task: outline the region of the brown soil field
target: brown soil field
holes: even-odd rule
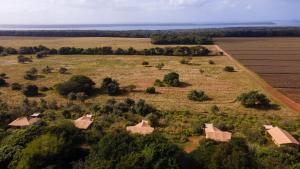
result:
[[[217,44],[229,54],[240,62],[248,68],[259,75],[267,82],[279,91],[298,103],[300,103],[300,38],[217,38]]]

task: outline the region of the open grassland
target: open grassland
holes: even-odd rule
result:
[[[161,47],[162,45],[154,45],[151,43],[151,39],[147,38],[121,38],[101,37],[0,37],[0,46],[18,48],[26,46],[34,46],[43,45],[48,47],[49,48],[71,47],[84,48],[92,48],[97,47],[110,46],[114,48],[114,49],[118,48],[122,48],[125,49],[130,47],[134,47],[136,49],[140,50],[146,48],[158,47],[159,46]],[[181,46],[179,45],[167,45],[170,46]]]
[[[73,75],[85,75],[90,77],[96,82],[96,86],[99,87],[103,78],[107,77],[111,77],[119,82],[122,88],[129,85],[135,85],[136,89],[130,93],[115,97],[104,95],[98,95],[87,100],[85,104],[88,105],[92,103],[104,103],[109,99],[114,98],[119,101],[126,99],[124,98],[142,99],[156,107],[162,111],[160,121],[160,125],[155,129],[182,146],[183,146],[188,153],[198,146],[198,141],[205,139],[198,133],[194,135],[195,125],[201,122],[210,122],[222,127],[226,130],[233,132],[234,136],[243,136],[250,139],[253,136],[244,134],[251,130],[256,134],[257,129],[261,129],[263,124],[272,124],[280,126],[292,132],[293,135],[298,132],[286,124],[295,124],[295,118],[300,116],[295,112],[275,99],[266,91],[260,85],[248,72],[241,68],[227,56],[194,57],[189,65],[181,64],[182,57],[170,56],[92,56],[85,55],[69,56],[56,55],[58,56],[51,56],[41,59],[36,59],[33,55],[33,63],[21,64],[17,62],[17,56],[10,56],[0,57],[0,73],[6,73],[8,77],[7,82],[11,84],[15,82],[22,84],[34,84],[40,87],[44,86],[48,87],[52,87],[56,84],[66,81]],[[90,47],[101,46],[109,46],[126,48],[131,46],[138,49],[153,47],[148,39],[106,38],[20,38],[26,39],[27,43],[18,41],[19,39],[8,38],[6,45],[2,40],[0,45],[16,47],[23,46],[43,45],[57,48],[63,46]],[[274,104],[278,104],[281,109],[271,110],[262,110],[245,108],[238,103],[236,99],[241,93],[250,91],[251,90],[258,90],[268,96]],[[147,87],[151,87],[156,79],[163,79],[164,75],[172,71],[177,72],[180,76],[180,80],[185,83],[185,87],[155,87],[158,93],[151,95],[144,92]],[[0,89],[0,99],[14,105],[20,104],[25,98],[23,94],[18,91],[14,91],[9,87],[4,87]],[[116,116],[110,127],[104,129],[108,131],[119,129],[124,129],[129,121],[139,122],[143,117],[133,117],[129,120],[123,117]],[[31,100],[39,100],[42,98],[48,101],[54,100],[61,104],[65,104],[71,102],[56,93],[55,89],[43,93],[44,96],[29,99]],[[201,102],[197,102],[188,100],[187,95],[190,90],[203,90],[212,100]],[[24,77],[25,72],[33,67],[37,68],[41,77],[33,81],[25,80]],[[53,73],[47,74],[40,73],[44,67],[48,66],[55,69]],[[237,72],[223,72],[224,66],[234,66]],[[70,74],[59,74],[58,69],[63,66],[69,70]],[[213,105],[217,105],[221,110],[217,113],[212,113],[210,109]],[[165,67],[159,71],[155,66],[160,63],[164,63]],[[103,116],[99,115],[95,117],[95,122],[100,121]],[[142,66],[143,61],[149,62],[150,66]],[[209,64],[208,60],[213,60],[216,64]],[[210,49],[216,50],[215,46],[209,46]],[[82,103],[73,101],[80,105]],[[270,140],[269,144],[273,145]]]
[[[261,76],[265,80],[275,88],[285,94],[296,102],[300,103],[300,63],[300,38],[221,38],[217,40],[221,47],[227,52],[237,59],[243,64],[247,67]]]

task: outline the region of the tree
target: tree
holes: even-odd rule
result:
[[[102,87],[100,87],[103,92],[109,95],[114,96],[119,95],[121,91],[119,85],[119,83],[117,81],[112,79],[113,78],[108,77],[104,79],[103,80],[101,86]]]
[[[56,89],[60,95],[66,96],[70,93],[72,92],[75,93],[83,92],[88,95],[92,94],[93,89],[94,91],[94,86],[95,84],[89,77],[81,75],[77,75],[73,76],[67,81],[63,83],[59,84],[56,85]]]
[[[27,85],[23,87],[22,90],[23,94],[28,97],[34,97],[39,95],[39,94],[38,90],[39,91],[37,86],[35,85]]]
[[[156,68],[160,70],[165,66],[164,63],[160,63],[156,65]]]
[[[225,66],[224,69],[224,71],[229,72],[234,72],[235,70],[233,66]]]
[[[209,97],[203,92],[205,91],[199,91],[193,90],[189,92],[188,97],[189,100],[198,101],[205,101],[209,99]]]
[[[168,85],[174,87],[179,87],[181,83],[180,82],[179,78],[179,74],[175,72],[173,72],[166,74],[164,77],[163,82]]]
[[[155,108],[148,104],[146,104],[145,100],[139,99],[141,100],[138,100],[136,104],[135,104],[133,108],[133,112],[141,115],[144,116],[150,113],[152,113],[156,111]]]
[[[82,102],[84,102],[88,97],[89,96],[82,92],[80,92],[76,94],[76,99]]]
[[[14,90],[22,90],[22,85],[18,83],[12,83],[11,85],[11,89]]]
[[[237,100],[240,101],[243,106],[250,108],[269,108],[270,106],[270,101],[267,97],[267,96],[263,94],[258,92],[259,91],[249,91],[251,92],[243,93],[239,96],[238,96]]]
[[[149,94],[155,94],[156,92],[156,91],[155,87],[150,87],[146,88],[145,92]]]
[[[49,67],[50,66],[46,66],[46,67],[42,69],[42,71],[45,75],[46,74],[52,73],[53,68]]]
[[[0,79],[0,87],[7,85],[6,84],[6,83],[5,79],[1,78]]]

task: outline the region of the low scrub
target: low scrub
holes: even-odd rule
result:
[[[209,99],[209,98],[203,91],[199,91],[194,90],[190,91],[188,95],[188,99],[194,101],[205,101]]]
[[[251,92],[243,93],[236,99],[241,102],[242,105],[248,108],[269,108],[270,106],[270,101],[267,97],[267,96],[263,94],[258,92],[259,91],[249,91]]]

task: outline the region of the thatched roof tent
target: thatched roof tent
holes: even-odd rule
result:
[[[40,119],[41,118],[36,118],[24,117],[20,117],[18,118],[9,124],[7,125],[14,127],[23,127],[31,125],[39,121]]]
[[[85,130],[89,128],[93,122],[92,115],[86,115],[84,116],[83,116],[79,118],[76,120],[74,120],[74,124],[76,128],[82,129],[86,129]]]
[[[205,131],[206,137],[207,139],[211,139],[217,141],[223,142],[227,142],[231,140],[232,134],[230,132],[226,132],[222,131],[219,129],[213,126],[213,124],[205,124]]]
[[[271,136],[274,143],[279,146],[286,144],[295,144],[299,145],[299,142],[290,134],[286,131],[278,127],[275,127],[268,125],[263,126],[265,127],[267,131]]]
[[[132,133],[136,134],[135,133],[144,135],[149,134],[151,134],[154,130],[154,128],[150,126],[148,121],[142,120],[143,121],[138,124],[134,126],[129,126],[125,129],[131,133]]]

